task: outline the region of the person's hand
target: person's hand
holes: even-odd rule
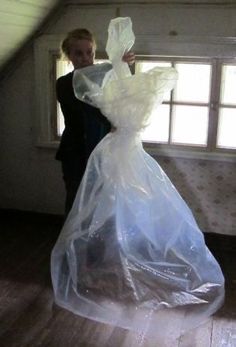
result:
[[[135,54],[132,52],[128,52],[124,54],[122,58],[123,61],[127,63],[129,64],[127,65],[132,65],[135,61]]]

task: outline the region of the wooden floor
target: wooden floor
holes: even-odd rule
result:
[[[53,294],[51,284],[49,263],[51,250],[60,231],[61,223],[59,219],[41,215],[18,213],[10,211],[0,211],[0,347],[131,347],[141,346],[146,347],[162,347],[157,341],[151,340],[146,337],[118,328],[84,319],[56,306],[53,302]],[[219,235],[206,235],[206,242],[222,267],[226,280],[226,298],[225,303],[221,310],[205,324],[182,338],[170,347],[236,347],[236,250],[234,237],[223,237]]]

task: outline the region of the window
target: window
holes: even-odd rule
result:
[[[73,66],[72,63],[62,59],[61,60],[58,56],[56,59],[56,79],[60,78],[59,77],[64,75],[72,71],[73,70]],[[59,102],[56,102],[56,128],[54,132],[55,132],[55,137],[57,138],[61,136],[65,126],[64,122],[64,118],[61,110]]]
[[[236,151],[236,138],[235,134],[236,124],[236,64],[229,63],[215,59],[196,59],[178,58],[174,59],[168,58],[158,58],[149,60],[139,57],[136,62],[136,71],[144,72],[156,66],[173,66],[178,72],[178,80],[176,86],[172,92],[165,96],[163,103],[153,113],[149,125],[142,134],[143,141],[150,144],[163,145],[170,148],[194,149],[206,151]]]
[[[64,35],[49,35],[41,35],[35,42],[34,48],[35,60],[35,78],[36,82],[35,87],[34,120],[33,118],[34,132],[34,141],[36,146],[40,148],[51,148],[53,149],[58,148],[58,142],[60,139],[61,134],[64,128],[64,122],[59,105],[56,100],[56,95],[55,84],[58,77],[72,70],[72,66],[68,62],[59,58],[59,49],[62,39],[64,39]],[[99,53],[98,54],[98,58],[103,58],[105,56]],[[100,62],[105,60],[100,59],[99,59]]]
[[[236,65],[224,62],[206,59],[188,59],[184,58],[172,59],[170,58],[150,60],[138,57],[135,66],[136,72],[144,72],[156,66],[163,67],[168,67],[173,66],[178,72],[178,80],[175,89],[166,95],[162,104],[152,114],[149,125],[142,134],[142,139],[146,144],[164,145],[170,148],[195,149],[206,151],[228,150],[232,151],[236,149],[236,138],[235,134],[236,124],[236,96],[234,92],[236,89]],[[58,57],[56,60],[56,78],[69,72],[73,69],[72,65]],[[57,104],[57,136],[61,135],[64,128],[64,121],[58,102]],[[214,81],[220,80],[220,88],[219,92],[217,91],[218,85]],[[105,61],[100,59],[96,63]]]
[[[221,89],[220,94],[219,113],[217,133],[217,148],[232,148],[236,149],[236,65],[232,65],[223,63],[221,70]]]
[[[157,65],[162,66],[173,66],[178,70],[179,78],[175,89],[165,96],[163,104],[156,109],[151,118],[150,125],[142,135],[145,148],[151,154],[209,159],[231,160],[235,161],[236,155],[236,93],[234,97],[236,82],[236,59],[230,57],[236,57],[235,41],[229,38],[216,39],[211,37],[201,38],[189,38],[187,43],[185,37],[170,38],[170,42],[159,38],[146,36],[137,39],[138,52],[144,52],[145,56],[136,55],[136,70],[144,71]],[[58,48],[63,37],[59,35],[43,35],[35,41],[35,76],[37,82],[35,88],[35,110],[34,114],[35,144],[40,147],[57,148],[59,139],[64,127],[62,114],[56,102],[55,87],[55,80],[71,68],[67,62],[58,60]],[[100,53],[99,58],[105,57]],[[193,56],[189,57],[190,51]]]

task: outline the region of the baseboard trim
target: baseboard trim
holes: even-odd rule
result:
[[[42,213],[38,212],[21,210],[13,209],[4,209],[0,208],[0,215],[1,221],[5,221],[9,220],[9,223],[12,219],[17,220],[24,222],[25,221],[41,223],[51,223],[62,224],[64,220],[64,216],[63,215],[55,214]]]
[[[13,221],[15,222],[17,221],[22,223],[27,222],[37,223],[44,224],[52,224],[55,226],[61,227],[64,222],[64,215],[59,215],[43,213],[31,211],[27,211],[11,209],[0,209],[0,219],[6,223]],[[204,235],[205,241],[209,249],[216,251],[217,253],[222,251],[227,252],[236,252],[236,235],[230,235],[211,233],[206,232]]]

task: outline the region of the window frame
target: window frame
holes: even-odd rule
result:
[[[162,104],[170,105],[170,115],[169,134],[169,138],[168,143],[163,143],[160,145],[166,146],[170,148],[194,149],[196,148],[203,149],[203,150],[207,148],[207,146],[196,145],[178,144],[171,143],[172,127],[171,119],[173,106],[177,105],[190,106],[208,106],[210,110],[210,101],[209,103],[197,102],[187,102],[175,101],[174,98],[174,88],[170,93],[170,100],[168,101],[163,101]],[[144,60],[142,55],[138,55],[136,59],[136,64],[140,61],[150,61],[155,62],[153,61],[159,62],[157,61],[164,62],[169,62],[173,68],[174,66],[175,68],[175,64],[182,63],[192,63],[211,64],[211,60],[209,58],[205,58],[199,59],[201,58],[179,57],[164,57],[166,56],[158,57],[159,56],[146,57],[145,60]],[[144,141],[145,143],[150,144],[154,143],[154,144],[158,146],[161,144],[157,142],[152,142]],[[211,95],[211,91],[212,87],[210,83],[210,85],[210,93]]]
[[[223,68],[224,65],[229,65],[227,66],[234,65],[236,68],[236,60],[228,58],[230,59],[223,58],[225,59],[218,59],[217,63],[218,63],[219,76],[218,80],[216,84],[218,83],[217,88],[217,93],[218,99],[215,104],[215,107],[217,107],[217,120],[216,129],[214,129],[216,134],[216,142],[217,140],[217,127],[219,123],[219,118],[220,108],[222,107],[231,109],[235,109],[236,112],[236,101],[234,105],[232,105],[221,103],[220,97],[222,96],[220,95],[221,89],[221,84]],[[219,150],[223,152],[224,153],[231,153],[236,154],[236,147],[235,149],[225,148],[217,148],[217,150]]]
[[[196,145],[178,144],[170,143],[171,133],[171,118],[170,118],[169,131],[169,138],[168,143],[161,143],[149,141],[143,141],[144,146],[150,153],[150,151],[155,154],[164,154],[172,156],[171,154],[178,154],[182,157],[186,153],[188,157],[192,155],[194,157],[201,157],[201,152],[204,158],[211,156],[216,157],[220,155],[230,158],[231,156],[236,157],[236,149],[226,148],[220,148],[216,146],[217,142],[217,132],[220,107],[225,104],[220,104],[220,94],[222,71],[223,65],[236,65],[235,59],[227,58],[219,59],[221,58],[199,57],[175,56],[149,56],[140,54],[136,56],[136,64],[140,61],[146,62],[150,61],[170,62],[172,67],[181,62],[191,63],[210,64],[211,66],[211,75],[209,95],[209,103],[179,102],[173,100],[173,89],[171,92],[170,97],[170,101],[163,101],[163,104],[170,105],[170,117],[171,117],[171,108],[175,105],[179,105],[208,106],[209,110],[209,118],[207,138],[207,146]],[[236,108],[235,106],[225,106],[229,108]],[[158,151],[154,151],[155,147]]]
[[[54,52],[52,55],[52,77],[53,75],[52,81],[52,85],[51,87],[53,91],[53,96],[51,114],[50,120],[51,122],[51,131],[52,135],[51,135],[54,141],[58,141],[59,142],[61,137],[58,133],[57,129],[58,125],[58,102],[57,100],[56,89],[57,65],[57,59],[61,58],[60,57],[60,55],[59,50],[58,52]]]
[[[35,111],[34,126],[34,134],[35,132],[34,143],[37,148],[51,148],[53,149],[58,147],[59,139],[58,140],[54,138],[53,133],[52,126],[56,118],[55,109],[56,111],[56,101],[55,78],[55,58],[59,53],[59,49],[60,43],[63,38],[63,35],[47,35],[43,35],[37,38],[34,45],[35,69],[35,94],[34,107]]]

